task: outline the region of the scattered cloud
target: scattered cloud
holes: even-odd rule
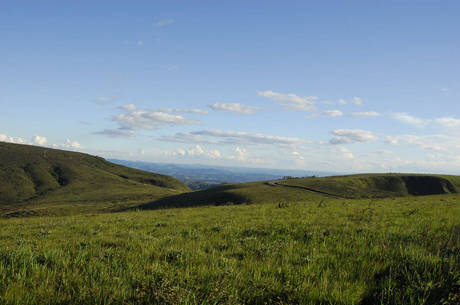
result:
[[[459,143],[459,139],[450,137],[445,135],[425,135],[421,136],[417,135],[401,135],[399,136],[387,136],[385,140],[385,144],[396,145],[404,145],[415,146],[425,151],[436,151],[440,152],[455,151],[456,149],[456,144],[454,143]]]
[[[355,129],[338,129],[331,132],[335,137],[328,142],[331,144],[348,144],[368,142],[377,140],[377,138],[372,132],[363,130]]]
[[[144,45],[144,41],[140,40],[138,41],[137,42],[138,47],[139,46],[143,46]]]
[[[344,158],[349,159],[354,159],[354,156],[352,152],[348,149],[344,147],[340,147],[340,151],[342,154]]]
[[[158,21],[154,23],[154,26],[158,27],[162,27],[170,25],[174,23],[175,21],[175,19],[171,18],[165,18],[167,19],[163,19]]]
[[[420,118],[415,117],[410,115],[406,113],[395,113],[392,117],[399,121],[416,127],[422,127],[425,125],[426,121]]]
[[[322,113],[322,114],[327,116],[334,117],[338,117],[343,115],[342,111],[338,110],[328,110],[323,112]]]
[[[356,97],[356,96],[352,98],[352,103],[358,105],[362,105],[363,103],[362,99],[360,97]]]
[[[248,158],[248,154],[246,149],[238,146],[235,149],[235,155],[232,155],[231,158],[232,159],[240,161],[246,161]]]
[[[205,149],[200,146],[201,145],[196,144],[195,146],[186,149],[180,148],[175,151],[171,152],[164,152],[165,157],[166,156],[170,156],[195,157],[207,157],[213,159],[218,159],[222,158],[222,155],[220,151],[216,149]]]
[[[287,109],[292,110],[297,110],[310,112],[316,110],[316,106],[315,105],[318,98],[314,96],[310,96],[302,97],[296,95],[292,93],[279,93],[275,92],[268,90],[270,91],[261,91],[256,94],[275,101],[282,105]]]
[[[45,137],[39,136],[37,135],[32,138],[32,142],[37,145],[44,146],[47,144],[47,138]]]
[[[231,112],[239,114],[246,114],[246,115],[255,113],[258,108],[249,106],[246,106],[242,104],[236,103],[216,103],[212,105],[209,105],[210,108],[214,110],[221,111]]]
[[[306,141],[302,139],[285,137],[269,136],[244,132],[243,132],[212,130],[203,130],[184,133],[183,132],[170,136],[164,136],[160,138],[160,140],[172,142],[193,143],[224,144],[247,145],[292,145],[305,143]]]
[[[177,114],[186,113],[199,114],[203,115],[207,115],[208,113],[208,111],[199,109],[175,109],[167,108],[163,108],[158,111],[169,113],[179,113]]]
[[[460,128],[460,119],[455,118],[451,117],[445,117],[441,118],[438,118],[434,119],[434,122],[440,125],[445,128]]]
[[[447,88],[440,88],[440,91],[443,92],[447,92],[450,90]]]
[[[381,115],[377,112],[372,111],[370,112],[355,112],[350,114],[350,116],[355,118],[362,117],[374,117],[379,116]]]
[[[338,103],[342,105],[346,105],[348,103],[343,99],[339,99],[339,102]]]
[[[192,120],[187,119],[182,116],[178,115],[174,115],[166,112],[138,109],[132,104],[128,104],[120,107],[124,112],[124,113],[112,116],[112,120],[116,122],[120,125],[121,129],[132,130],[149,130],[156,129],[162,126],[175,125],[188,125],[199,124],[199,122]]]
[[[0,141],[3,142],[13,143],[20,144],[30,144],[27,141],[20,137],[15,138],[15,137],[8,136],[3,134],[0,134]]]

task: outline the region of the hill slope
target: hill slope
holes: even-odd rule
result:
[[[299,202],[320,202],[326,198],[347,199],[395,197],[409,196],[447,194],[454,194],[460,192],[460,176],[432,175],[400,174],[365,174],[359,175],[338,176],[317,178],[300,178],[271,181],[222,185],[214,188],[164,197],[139,207],[148,209],[157,208],[202,206],[207,205],[221,205],[251,203],[277,203],[281,204]]]
[[[190,189],[177,180],[168,176],[146,172],[110,163],[102,158],[80,153],[26,145],[6,143],[0,142],[0,205],[9,205],[27,202],[32,203],[45,203],[94,202],[153,199],[188,191]]]
[[[285,186],[306,188],[340,197],[353,199],[360,198],[372,198],[395,197],[414,195],[413,196],[458,193],[460,190],[460,176],[444,175],[408,174],[360,174],[358,175],[339,176],[319,178],[307,178],[289,179],[278,181],[277,183]]]

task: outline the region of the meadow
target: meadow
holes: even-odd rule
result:
[[[460,295],[460,195],[429,196],[355,200],[313,197],[309,199],[261,204],[246,204],[128,212],[0,219],[0,304],[362,304],[458,304]]]

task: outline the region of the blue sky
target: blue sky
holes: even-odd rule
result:
[[[96,1],[1,1],[0,6],[0,140],[81,151],[106,157],[157,162],[197,163],[241,166],[353,172],[425,172],[460,173],[460,26],[459,1]]]

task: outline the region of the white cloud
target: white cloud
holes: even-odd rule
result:
[[[423,127],[426,123],[426,121],[420,118],[415,117],[410,115],[406,113],[395,113],[393,116],[395,119],[401,122],[417,127]]]
[[[45,137],[39,136],[37,135],[32,138],[32,142],[37,145],[43,146],[46,145],[47,141],[47,138]]]
[[[167,108],[163,108],[158,111],[170,113],[187,113],[198,114],[207,115],[208,113],[208,111],[199,109],[177,109]]]
[[[460,119],[455,118],[451,117],[444,117],[442,118],[437,118],[433,121],[436,123],[446,128],[460,128]]]
[[[356,96],[352,98],[352,103],[356,104],[357,105],[362,105],[363,103],[362,99],[360,97],[356,97]]]
[[[268,90],[270,91],[263,91],[256,93],[259,95],[273,100],[286,107],[286,109],[295,110],[305,111],[310,112],[316,110],[315,104],[318,99],[317,97],[313,96],[300,97],[295,94],[291,93],[279,93],[275,92]]]
[[[217,103],[208,106],[214,110],[224,111],[236,113],[241,114],[253,114],[259,108],[248,106],[246,106],[242,104],[236,103]]]
[[[173,115],[166,112],[137,109],[133,104],[128,104],[119,108],[125,111],[124,113],[112,116],[112,120],[118,123],[121,127],[121,129],[134,130],[149,130],[156,129],[162,126],[175,125],[188,125],[199,124],[199,122],[192,120],[187,119],[179,115]]]
[[[440,88],[440,91],[443,92],[447,92],[450,90],[447,88]]]
[[[158,21],[154,23],[154,26],[158,27],[162,27],[173,24],[175,21],[175,19],[171,18],[166,18],[168,19],[163,19]]]
[[[198,145],[196,145],[196,146],[192,148],[187,150],[187,153],[190,155],[200,155],[204,153],[204,150]]]
[[[138,46],[143,46],[144,44],[145,43],[141,40],[137,41],[137,43]]]
[[[246,161],[248,158],[247,150],[244,148],[242,148],[238,146],[235,149],[235,155],[231,156],[231,159],[234,159],[240,161]]]
[[[324,111],[322,114],[327,116],[334,117],[342,116],[343,115],[342,111],[338,110],[326,110],[328,111]]]
[[[200,130],[202,131],[186,132],[182,132],[169,136],[164,136],[160,138],[160,140],[169,142],[190,143],[220,144],[245,145],[277,145],[286,146],[302,144],[306,143],[307,141],[303,139],[296,138],[272,136],[243,132],[212,130]]]
[[[73,148],[78,149],[76,148],[81,148],[81,146],[79,142],[73,140],[67,139],[66,138],[66,143],[65,145],[64,143],[65,147],[69,148]]]
[[[180,148],[176,150],[178,151],[168,152],[164,152],[164,155],[169,156],[193,157],[205,157],[213,159],[217,159],[222,158],[222,155],[220,151],[216,149],[211,149],[207,150],[202,148],[201,146],[197,144],[191,148],[186,149]]]
[[[458,138],[452,137],[445,135],[425,135],[421,136],[417,135],[401,135],[399,136],[387,136],[385,142],[386,144],[395,145],[403,145],[414,146],[419,148],[424,151],[431,151],[446,152],[450,151],[456,153],[455,151],[459,149],[460,147],[457,147],[457,143],[460,143]]]
[[[372,132],[363,130],[355,129],[338,129],[331,132],[335,137],[328,142],[331,144],[348,144],[368,142],[377,140],[377,138]]]
[[[377,112],[373,112],[373,111],[371,112],[355,112],[350,114],[350,116],[355,118],[362,117],[374,117],[379,116],[381,115]]]
[[[352,152],[348,149],[344,147],[340,147],[340,151],[342,154],[344,158],[350,159],[354,159],[354,156]]]
[[[339,99],[339,102],[338,103],[342,105],[344,105],[348,103],[343,99]]]
[[[20,144],[29,144],[28,141],[24,140],[23,138],[19,137],[16,138],[12,137],[2,134],[0,134],[0,141],[4,142]]]

